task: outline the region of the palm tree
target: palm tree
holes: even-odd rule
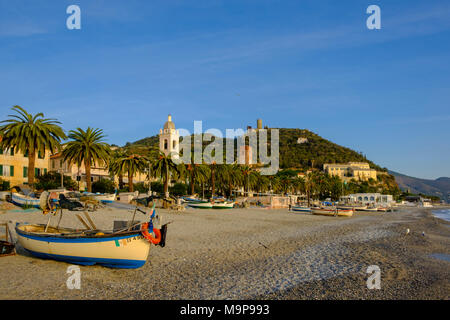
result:
[[[118,161],[119,159],[127,156],[127,153],[121,149],[118,149],[113,151],[108,164],[108,169],[111,175],[114,176],[118,176],[118,179],[119,189],[123,189],[123,173],[120,169],[118,165]]]
[[[196,182],[201,183],[205,182],[209,176],[210,170],[210,169],[207,165],[201,164],[196,164],[192,162],[192,163],[187,165],[186,168],[189,174],[189,181],[191,190],[191,194],[192,196],[195,192],[195,184]]]
[[[134,154],[130,155],[127,155],[116,160],[113,165],[113,168],[116,173],[128,174],[128,184],[129,192],[134,192],[133,177],[137,174],[135,173],[140,173],[145,172],[148,167],[150,160],[144,156]]]
[[[76,130],[71,130],[69,133],[69,138],[73,140],[67,143],[63,151],[64,161],[68,160],[71,163],[76,163],[79,167],[84,164],[86,172],[86,180],[88,192],[92,192],[91,173],[91,167],[101,163],[107,163],[110,156],[111,151],[108,144],[102,140],[105,138],[101,129],[95,129],[88,127],[86,131],[79,128]]]
[[[214,197],[216,184],[215,177],[216,179],[215,175],[217,167],[218,166],[214,160],[209,166],[210,168],[211,187],[211,199],[215,198]]]
[[[28,184],[33,187],[35,176],[35,165],[36,155],[40,154],[44,156],[47,150],[53,153],[60,149],[61,140],[67,138],[62,128],[59,126],[60,122],[53,119],[45,119],[43,113],[39,113],[35,115],[30,114],[19,106],[15,106],[11,109],[18,113],[18,115],[9,115],[10,119],[2,121],[0,123],[6,123],[0,127],[0,148],[7,148],[14,149],[24,154],[28,154]]]
[[[251,167],[247,165],[242,165],[244,166],[240,166],[240,171],[242,175],[242,184],[244,187],[244,191],[246,188],[247,195],[248,197],[249,191],[251,186],[254,186],[257,179],[255,172]]]
[[[168,186],[171,172],[178,174],[178,170],[177,166],[173,161],[171,157],[171,155],[165,155],[164,153],[160,152],[159,157],[154,163],[152,168],[155,175],[160,177],[163,180],[164,184],[164,189],[165,197],[168,198],[169,196]]]

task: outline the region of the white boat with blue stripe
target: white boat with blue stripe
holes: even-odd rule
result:
[[[146,263],[150,248],[151,243],[142,235],[140,226],[135,230],[118,233],[95,230],[87,230],[81,231],[73,229],[48,227],[46,232],[44,232],[46,225],[18,224],[15,229],[21,246],[34,256],[41,258],[57,260],[75,264],[86,265],[92,265],[97,264],[114,268],[138,268],[142,266]]]
[[[13,192],[11,196],[11,201],[16,205],[23,207],[31,207],[40,208],[40,199],[22,194],[17,193]]]

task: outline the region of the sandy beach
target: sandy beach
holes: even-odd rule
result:
[[[135,270],[113,269],[97,266],[81,266],[81,290],[69,290],[66,285],[68,263],[33,258],[19,249],[18,255],[0,258],[0,299],[450,299],[450,262],[431,256],[435,254],[450,255],[450,224],[431,215],[430,209],[406,208],[397,212],[377,213],[356,213],[352,218],[319,216],[290,212],[286,209],[272,210],[258,209],[203,210],[189,209],[180,213],[157,209],[165,222],[170,221],[165,248],[152,246],[148,260],[144,267]],[[90,214],[98,227],[112,230],[113,220],[131,220],[132,212],[107,207]],[[10,221],[36,223],[46,223],[47,218],[38,211],[31,212],[2,210],[0,214],[0,222]],[[365,284],[369,275],[365,272],[370,265],[378,265],[381,271],[381,289],[369,290]],[[81,228],[74,212],[66,211],[61,226]],[[143,221],[149,218],[138,212],[137,219]],[[412,231],[406,236],[407,227]]]

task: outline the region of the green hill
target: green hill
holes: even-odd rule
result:
[[[368,162],[370,166],[378,171],[387,171],[387,169],[382,168],[366,158],[365,156],[349,148],[344,147],[327,140],[308,130],[304,129],[294,129],[280,128],[279,133],[280,143],[279,147],[280,155],[280,169],[294,168],[304,170],[312,168],[322,169],[324,163],[344,163],[352,161],[355,162]],[[145,138],[132,143],[128,143],[123,147],[125,148],[137,151],[142,150],[147,150],[153,153],[157,152],[159,145],[159,140],[158,136],[154,136]],[[211,142],[204,142],[204,146],[209,144]],[[299,144],[299,138],[302,139]]]
[[[279,132],[280,144],[280,168],[297,168],[304,169],[315,168],[322,169],[324,163],[368,162],[370,167],[379,171],[384,171],[388,170],[380,167],[368,159],[363,155],[349,148],[344,147],[327,140],[308,130],[304,129],[291,129],[281,128]],[[299,138],[302,139],[299,144]]]

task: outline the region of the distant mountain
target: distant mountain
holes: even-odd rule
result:
[[[420,193],[428,195],[432,195],[437,196],[446,201],[446,202],[450,202],[450,178],[446,177],[442,177],[434,180],[424,179],[417,178],[401,174],[393,171],[389,171],[394,177],[401,190],[405,191],[408,190],[412,193],[418,194]]]

